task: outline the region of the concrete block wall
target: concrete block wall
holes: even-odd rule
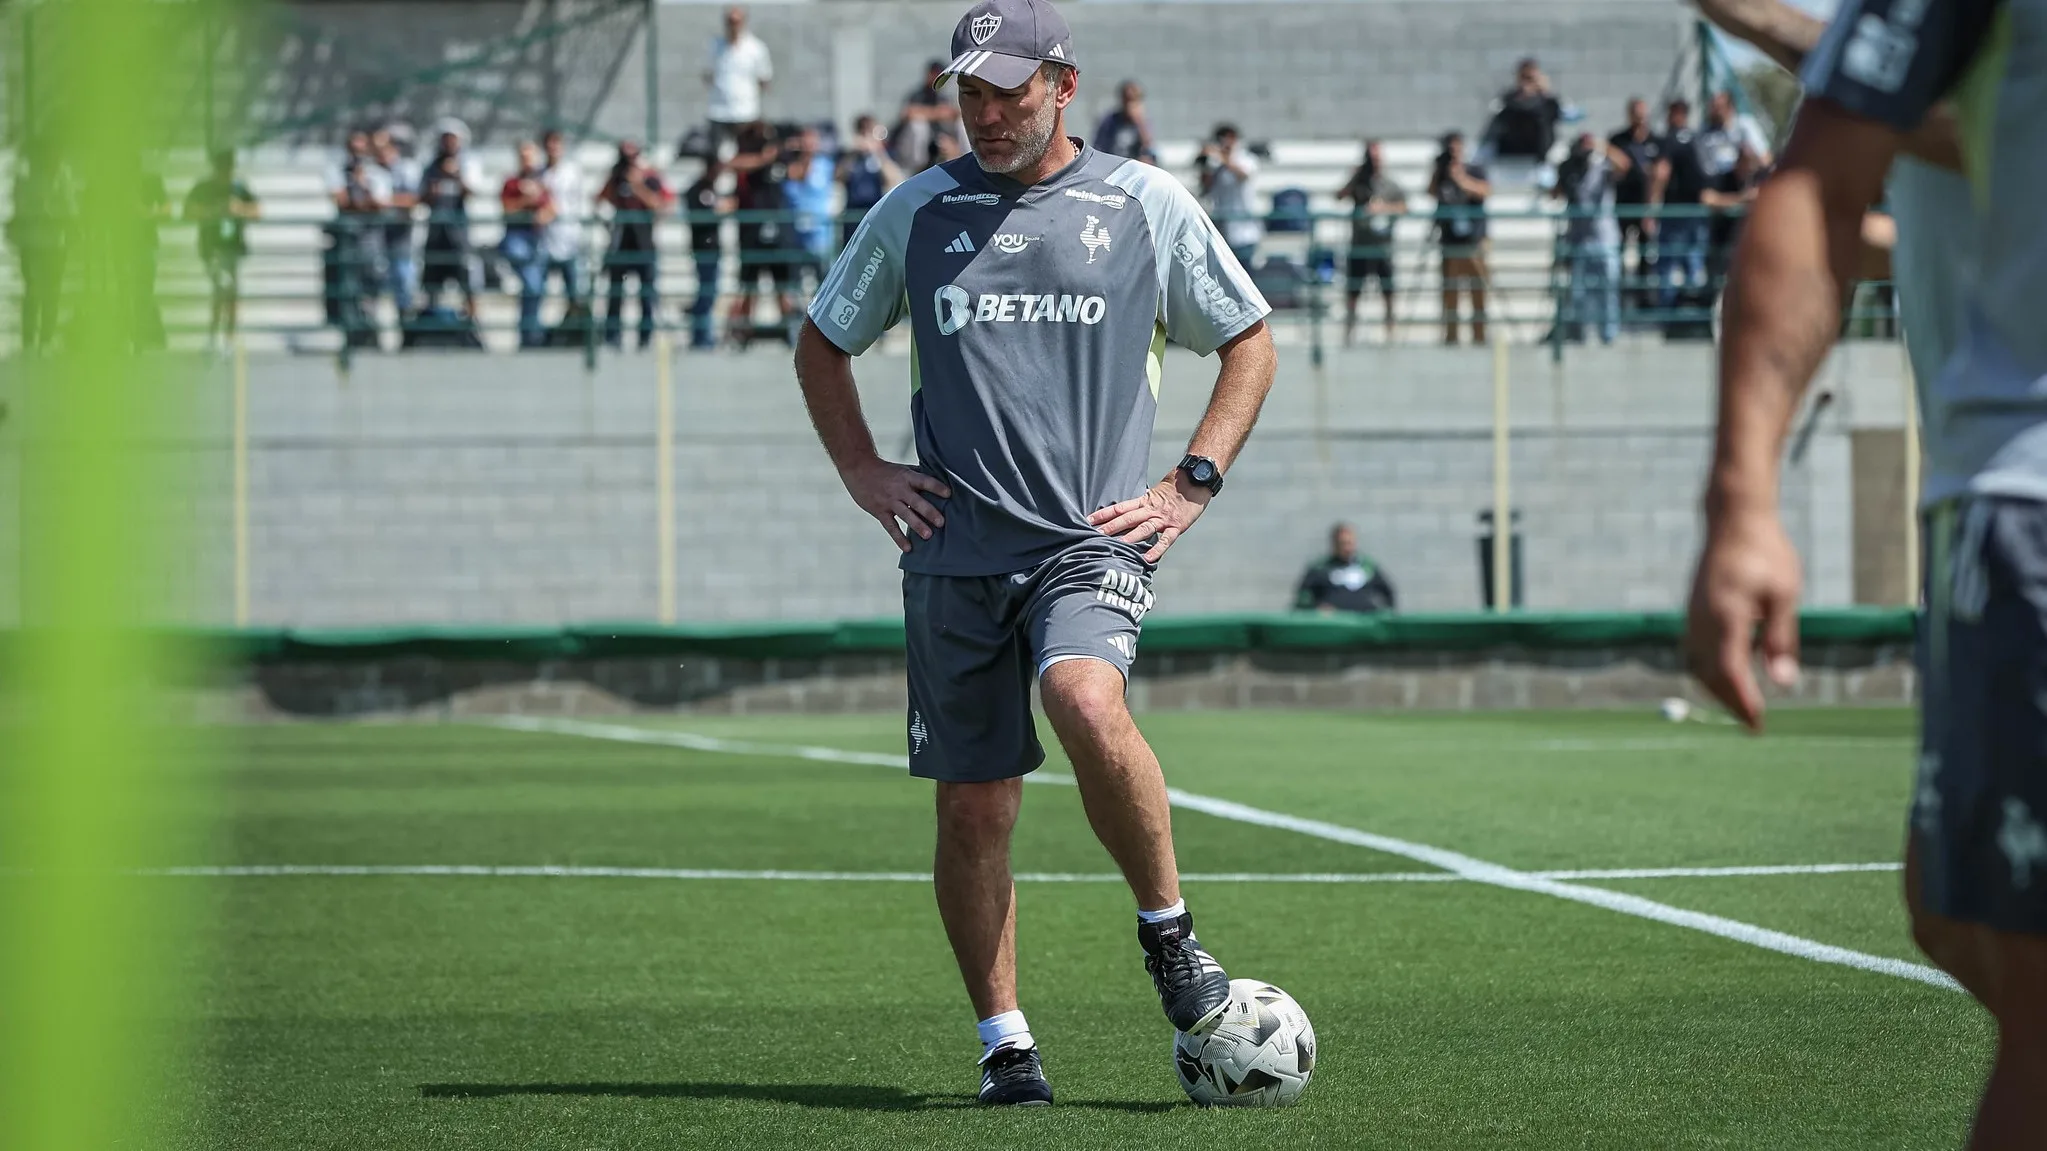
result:
[[[658,611],[654,356],[607,355],[592,374],[572,355],[362,357],[345,377],[324,359],[256,356],[249,362],[251,621],[277,625],[520,624],[654,619]],[[1475,515],[1492,503],[1491,353],[1421,348],[1332,352],[1323,369],[1289,353],[1263,419],[1221,499],[1168,557],[1156,581],[1162,613],[1282,609],[1333,519],[1352,519],[1412,609],[1461,610],[1480,606]],[[1525,539],[1528,607],[1543,609],[1671,608],[1681,604],[1699,531],[1696,502],[1709,446],[1711,348],[1644,346],[1573,351],[1559,369],[1540,348],[1511,356],[1514,493]],[[675,358],[676,601],[683,620],[811,619],[894,614],[901,609],[893,545],[847,498],[811,433],[785,357],[765,353]],[[194,365],[185,426],[145,444],[167,525],[186,542],[154,606],[160,618],[216,624],[232,621],[231,369],[212,360]],[[1853,601],[1852,430],[1897,423],[1900,359],[1890,346],[1848,347],[1828,371],[1838,395],[1785,479],[1786,528],[1806,559],[1808,600],[1818,605]],[[1168,363],[1151,469],[1162,475],[1180,455],[1207,399],[1215,364],[1175,351]],[[856,364],[868,413],[883,453],[908,458],[907,359],[879,350]],[[0,434],[0,563],[10,561],[18,528],[20,420],[9,419]],[[0,366],[0,401],[19,411],[22,382]],[[18,620],[21,608],[0,598],[0,625]]]
[[[1689,30],[1688,10],[1664,0],[1317,0],[1178,3],[1069,0],[1064,6],[1087,79],[1077,112],[1086,132],[1113,99],[1113,84],[1128,76],[1147,84],[1155,130],[1167,138],[1194,138],[1224,119],[1239,123],[1251,139],[1351,139],[1363,134],[1433,135],[1451,127],[1477,130],[1519,57],[1537,55],[1565,97],[1587,109],[1594,125],[1618,124],[1622,99],[1660,94]],[[442,113],[464,115],[483,141],[503,143],[545,121],[614,135],[642,136],[647,120],[645,19],[635,7],[587,0],[511,0],[482,4],[437,0],[356,0],[283,4],[250,39],[260,59],[251,91],[259,120],[296,125],[294,142],[336,141],[349,120],[320,121],[321,108],[390,99],[388,79],[491,52],[494,66],[403,92],[394,109],[422,127]],[[967,5],[957,0],[801,0],[753,6],[754,27],[775,55],[777,75],[765,109],[771,117],[846,121],[863,110],[889,120],[922,76],[925,59],[946,55],[951,28]],[[671,139],[704,116],[704,55],[722,16],[717,3],[661,2],[655,9],[661,134]],[[495,47],[528,37],[552,20],[581,21],[574,29],[507,53]]]

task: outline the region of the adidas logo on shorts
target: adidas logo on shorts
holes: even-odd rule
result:
[[[963,230],[944,250],[944,252],[954,254],[966,254],[975,252],[976,248],[968,233]]]

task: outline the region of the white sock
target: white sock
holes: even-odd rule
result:
[[[1137,914],[1141,922],[1151,924],[1173,920],[1186,913],[1186,906],[1183,898],[1175,901],[1171,906],[1160,910],[1150,911],[1140,909]]]
[[[1021,1010],[1012,1010],[977,1022],[977,1030],[983,1046],[983,1062],[999,1047],[1032,1047],[1034,1043],[1027,1023]]]

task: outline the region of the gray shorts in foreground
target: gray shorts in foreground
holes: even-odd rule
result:
[[[1910,831],[1920,859],[1922,902],[1932,913],[2012,933],[2047,933],[2047,504],[2027,500],[1977,497],[1940,506],[1929,515],[1928,607],[1920,649],[1925,694],[1922,745]]]
[[[904,573],[909,715],[910,774],[950,782],[983,782],[1022,776],[1041,764],[1045,756],[1033,720],[1030,695],[1033,680],[1047,666],[1071,658],[1095,658],[1112,664],[1127,678],[1136,653],[1141,621],[1152,605],[1151,568],[1136,548],[1105,537],[1076,544],[1029,570],[1004,575],[963,577]]]

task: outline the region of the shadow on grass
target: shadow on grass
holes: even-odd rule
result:
[[[491,1098],[511,1096],[568,1096],[650,1098],[721,1099],[797,1104],[801,1106],[847,1110],[898,1111],[961,1109],[977,1106],[972,1096],[918,1094],[887,1086],[847,1084],[756,1084],[701,1082],[607,1082],[541,1083],[426,1083],[418,1086],[422,1098]],[[1058,1106],[1137,1113],[1160,1113],[1175,1109],[1180,1104],[1152,1101],[1091,1100],[1057,1104]]]

